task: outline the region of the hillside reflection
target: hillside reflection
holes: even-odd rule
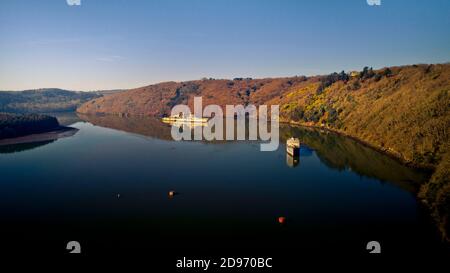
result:
[[[349,170],[362,176],[374,178],[384,181],[388,181],[402,188],[411,192],[417,191],[421,183],[427,179],[428,174],[408,167],[402,164],[396,160],[366,146],[352,139],[329,132],[308,128],[280,124],[280,149],[285,149],[285,143],[288,138],[293,137],[299,138],[301,142],[301,147],[300,158],[292,158],[286,155],[286,164],[291,167],[297,167],[301,163],[301,158],[310,155],[313,149],[324,164],[331,168],[341,170]],[[84,115],[79,114],[80,118],[95,125],[164,140],[172,140],[170,125],[162,123],[159,119],[141,116],[137,117],[125,117],[109,115]],[[226,141],[205,141],[205,143],[223,143]]]
[[[131,133],[138,134],[154,138],[165,140],[172,140],[171,133],[171,129],[170,125],[162,123],[159,119],[144,116],[124,117],[113,115],[91,115],[77,114],[81,119],[90,123],[94,125],[114,129]]]
[[[280,128],[280,138],[281,143],[285,142],[289,137],[294,136],[300,138],[301,142],[314,150],[322,162],[329,167],[340,170],[350,170],[358,174],[363,176],[376,178],[380,180],[392,182],[404,189],[413,192],[417,191],[421,183],[427,180],[428,174],[418,170],[405,166],[396,160],[362,144],[350,138],[333,133],[310,128],[282,125]]]
[[[8,145],[0,145],[0,154],[5,154],[16,153],[35,149],[42,146],[52,143],[56,141],[56,138],[55,140],[51,140],[38,142],[27,143]]]

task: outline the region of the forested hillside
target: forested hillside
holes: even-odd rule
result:
[[[0,139],[11,138],[33,134],[51,131],[60,128],[60,126],[56,118],[50,116],[38,114],[14,114],[0,113]]]

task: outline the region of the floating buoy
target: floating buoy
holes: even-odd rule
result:
[[[278,217],[278,222],[281,224],[285,224],[286,220],[286,218],[284,217]]]
[[[120,198],[120,194],[117,194],[117,198]]]
[[[171,189],[168,193],[168,195],[171,199],[176,193],[176,192],[172,190]]]

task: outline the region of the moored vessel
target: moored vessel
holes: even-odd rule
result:
[[[162,120],[163,122],[168,123],[196,123],[194,124],[200,123],[198,124],[207,123],[209,118],[197,117],[191,114],[185,116],[183,113],[178,114],[180,115],[173,115],[169,117],[163,117]]]

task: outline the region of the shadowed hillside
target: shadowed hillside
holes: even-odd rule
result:
[[[11,138],[32,134],[46,132],[61,128],[56,118],[49,116],[37,114],[28,114],[24,115],[0,113],[0,139]]]

